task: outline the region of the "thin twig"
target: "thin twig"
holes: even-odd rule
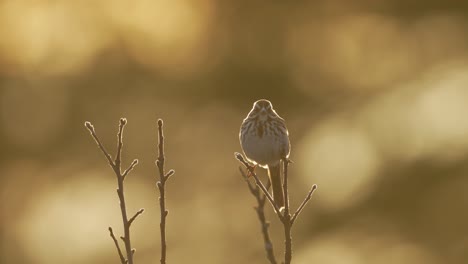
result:
[[[271,241],[269,233],[269,229],[270,223],[266,220],[264,210],[265,202],[266,200],[265,195],[261,194],[258,186],[255,185],[255,187],[251,184],[242,168],[238,167],[240,172],[246,182],[251,193],[257,200],[257,206],[254,208],[256,212],[261,225],[262,235],[263,233],[264,245],[265,249],[267,258],[271,264],[276,264],[277,262],[274,253],[273,243]],[[268,181],[266,188],[269,189],[270,183]]]
[[[89,131],[108,161],[116,176],[118,185],[117,192],[119,199],[124,230],[124,236],[121,236],[125,246],[126,254],[126,260],[113,233],[112,228],[109,228],[110,234],[116,245],[119,255],[122,264],[133,264],[133,257],[135,250],[131,248],[130,229],[130,224],[145,210],[141,209],[129,220],[127,214],[126,203],[124,193],[124,179],[133,168],[138,164],[138,160],[135,159],[131,164],[127,170],[122,173],[121,168],[121,161],[123,142],[123,134],[124,128],[128,121],[124,118],[121,118],[119,122],[119,128],[117,136],[117,151],[115,160],[113,162],[111,155],[107,152],[95,132],[93,125],[89,122],[85,122],[85,126]]]
[[[275,213],[277,214],[280,219],[284,218],[283,217],[280,211],[280,210],[274,201],[273,198],[256,174],[254,170],[254,167],[250,165],[240,153],[235,153],[235,157],[247,168],[251,176],[254,177],[256,184],[262,191],[274,209]]]
[[[144,212],[144,208],[142,208],[136,212],[134,216],[129,219],[129,224],[131,227],[132,222],[141,214]]]
[[[125,262],[125,259],[123,255],[117,240],[113,232],[113,230],[110,226],[108,229],[110,233],[110,235],[114,242],[116,247],[122,264],[126,263]]]
[[[283,188],[285,204],[285,208],[283,218],[282,220],[284,229],[285,241],[285,259],[284,263],[286,264],[290,264],[291,263],[292,255],[292,239],[291,230],[292,224],[291,219],[291,215],[289,211],[289,205],[288,182],[288,170],[289,160],[285,159],[283,159]]]
[[[308,193],[306,197],[296,211],[293,215],[291,219],[291,224],[295,224],[294,223],[297,217],[302,211],[305,206],[311,198],[312,196],[312,195],[317,188],[317,186],[318,185],[314,184]]]
[[[156,163],[159,173],[159,180],[157,184],[160,194],[159,200],[161,216],[160,222],[161,250],[161,255],[160,264],[166,264],[166,252],[167,248],[166,239],[166,218],[168,214],[168,210],[166,210],[165,197],[165,187],[166,181],[176,172],[171,169],[167,174],[164,167],[165,163],[164,144],[163,124],[163,120],[159,118],[158,123],[158,157]]]
[[[125,118],[121,118],[119,124],[118,140],[118,144],[115,162],[114,170],[116,174],[118,181],[118,190],[117,190],[120,201],[120,205],[122,216],[122,220],[124,228],[124,242],[127,255],[127,260],[128,264],[133,264],[133,257],[131,245],[130,232],[130,225],[128,219],[126,208],[126,203],[124,195],[124,180],[123,176],[121,172],[121,154],[123,143],[123,131],[125,126],[127,122]]]
[[[120,168],[119,169],[120,171],[121,157],[122,150],[123,144],[123,134],[124,126],[126,125],[127,121],[125,118],[121,118],[119,124],[119,130],[117,135],[118,141],[117,148],[117,152],[115,162],[116,167]],[[121,176],[120,174],[119,176]]]
[[[114,167],[114,163],[112,160],[112,158],[100,141],[95,132],[94,126],[89,122],[88,121],[84,123],[86,127],[89,131],[100,149],[105,156],[109,163],[112,168]]]
[[[134,159],[128,168],[123,172],[122,176],[124,179],[124,181],[129,172],[133,170],[134,168],[138,163],[139,162],[138,159]]]
[[[289,163],[293,163],[287,158],[282,159],[283,165],[283,189],[285,205],[284,208],[279,209],[271,196],[268,191],[263,184],[258,178],[254,171],[254,167],[249,164],[246,160],[243,155],[239,153],[235,153],[235,157],[246,167],[250,175],[254,177],[256,185],[256,189],[248,183],[249,189],[252,193],[252,194],[256,195],[255,192],[259,193],[258,189],[262,190],[264,196],[268,199],[280,221],[282,222],[284,228],[285,242],[285,255],[284,264],[290,264],[292,259],[292,239],[291,230],[294,222],[304,208],[307,203],[311,198],[314,191],[316,190],[317,186],[314,184],[308,194],[293,215],[291,215],[290,210],[289,202],[288,183],[288,167]]]

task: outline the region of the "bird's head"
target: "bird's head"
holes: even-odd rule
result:
[[[251,116],[257,117],[261,121],[265,121],[269,118],[274,116],[275,114],[271,102],[265,99],[261,99],[255,102],[254,101],[253,107],[251,111]]]

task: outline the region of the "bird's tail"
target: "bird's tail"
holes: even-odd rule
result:
[[[270,179],[273,192],[273,198],[277,206],[280,208],[284,206],[284,197],[283,193],[282,182],[280,173],[281,169],[281,163],[279,162],[278,164],[274,165],[269,165],[268,168],[268,172]]]

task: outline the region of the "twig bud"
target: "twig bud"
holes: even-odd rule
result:
[[[167,172],[165,176],[166,178],[167,179],[172,176],[175,172],[172,168],[168,173]]]
[[[125,118],[121,118],[120,121],[120,125],[122,125],[122,126],[127,124],[127,119]]]
[[[158,119],[158,126],[161,127],[163,126],[163,120],[162,119]]]
[[[238,159],[240,161],[244,163],[245,161],[244,157],[240,154],[241,153],[236,152],[234,154],[237,160]]]
[[[90,130],[94,131],[94,126],[88,121],[86,121],[85,124],[86,127]]]

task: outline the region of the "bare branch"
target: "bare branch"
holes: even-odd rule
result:
[[[100,149],[108,161],[111,167],[113,168],[115,165],[110,154],[107,151],[100,141],[95,131],[94,127],[90,122],[86,121],[85,124],[85,126],[89,131]]]
[[[245,173],[242,169],[243,168],[239,167],[239,170],[245,181],[246,182],[249,189],[252,194],[256,197],[258,196],[259,191],[258,187],[254,187],[248,179],[247,175]]]
[[[165,181],[166,181],[176,172],[172,169],[167,173],[166,172],[164,179],[165,177]]]
[[[120,174],[121,155],[123,143],[123,132],[124,128],[127,123],[127,121],[125,118],[121,118],[119,122],[119,129],[117,137],[118,137],[117,151],[116,156],[115,162],[115,166],[118,167]]]
[[[280,210],[274,201],[272,197],[266,188],[263,184],[259,179],[254,170],[254,167],[249,164],[243,156],[242,154],[235,152],[235,156],[248,170],[251,176],[254,177],[256,184],[262,191],[266,197],[269,201],[275,212],[281,220],[283,216]]]
[[[160,220],[161,254],[161,258],[160,260],[161,264],[166,264],[166,253],[167,249],[166,236],[166,218],[168,214],[165,203],[166,199],[165,192],[165,187],[166,181],[176,172],[172,168],[169,172],[165,173],[165,162],[164,143],[163,124],[163,120],[159,118],[158,123],[158,157],[156,161],[156,164],[158,168],[159,176],[159,181],[156,183],[160,193],[159,201],[160,207]]]
[[[291,215],[289,211],[289,204],[288,181],[288,170],[289,160],[283,158],[283,188],[285,204],[285,208],[284,212],[283,219],[281,219],[283,223],[285,239],[285,253],[284,257],[285,259],[284,264],[290,264],[292,259],[292,240],[291,227],[292,229]]]
[[[122,176],[124,180],[130,171],[131,172],[138,163],[139,162],[138,159],[134,159],[128,168],[124,171],[122,175]]]
[[[280,209],[276,204],[268,191],[269,185],[266,188],[257,176],[252,165],[245,159],[243,155],[239,153],[235,153],[235,157],[246,167],[249,173],[255,180],[256,186],[254,187],[248,180],[247,176],[242,169],[240,169],[241,173],[246,181],[250,191],[257,199],[259,205],[256,209],[259,218],[262,225],[262,231],[264,235],[265,248],[267,252],[267,257],[271,263],[276,263],[273,255],[270,255],[269,249],[269,245],[271,245],[271,241],[269,241],[268,230],[268,224],[264,218],[263,209],[265,198],[269,201],[278,217],[283,224],[285,240],[284,246],[285,244],[284,264],[290,264],[292,259],[292,238],[291,231],[293,224],[307,203],[311,198],[314,191],[316,190],[317,186],[313,184],[312,188],[302,203],[292,216],[290,212],[288,182],[288,165],[293,162],[286,158],[282,159],[283,167],[283,189],[285,204],[285,206]],[[259,190],[259,189],[263,192],[263,197]]]
[[[113,232],[113,230],[110,226],[108,229],[111,237],[113,240],[118,252],[119,256],[120,259],[122,264],[125,264],[126,262],[126,261],[119,246],[118,242]]]
[[[255,197],[257,201],[257,205],[255,209],[260,223],[264,241],[264,245],[267,257],[271,264],[276,264],[277,262],[274,253],[273,243],[271,241],[269,233],[269,227],[270,225],[268,221],[266,220],[264,211],[265,201],[265,196],[259,191],[259,187],[255,185],[255,187],[251,184],[246,175],[244,171],[239,167],[240,172],[247,184],[250,192]],[[267,189],[269,188],[270,182],[268,182]]]
[[[136,212],[135,215],[130,218],[129,221],[128,225],[131,226],[132,222],[141,214],[144,212],[144,208],[142,208]]]
[[[138,211],[136,215],[129,220],[127,214],[126,203],[124,193],[124,179],[139,161],[135,159],[128,168],[122,175],[121,170],[121,158],[123,143],[123,129],[127,122],[126,118],[121,118],[119,124],[119,130],[117,136],[118,143],[117,144],[117,151],[115,161],[112,161],[112,157],[105,149],[96,134],[94,128],[90,122],[85,122],[85,126],[89,131],[103,153],[106,157],[114,172],[117,179],[117,194],[119,198],[119,202],[121,211],[124,234],[125,235],[120,237],[124,243],[127,258],[125,259],[111,228],[109,228],[110,234],[116,245],[122,264],[133,264],[133,257],[134,251],[132,251],[130,235],[130,226],[137,216],[143,212],[143,210]]]
[[[293,215],[291,219],[291,225],[292,225],[298,216],[302,211],[305,206],[311,198],[312,196],[312,195],[317,188],[317,186],[318,185],[314,184],[303,201],[300,205],[296,211]]]

